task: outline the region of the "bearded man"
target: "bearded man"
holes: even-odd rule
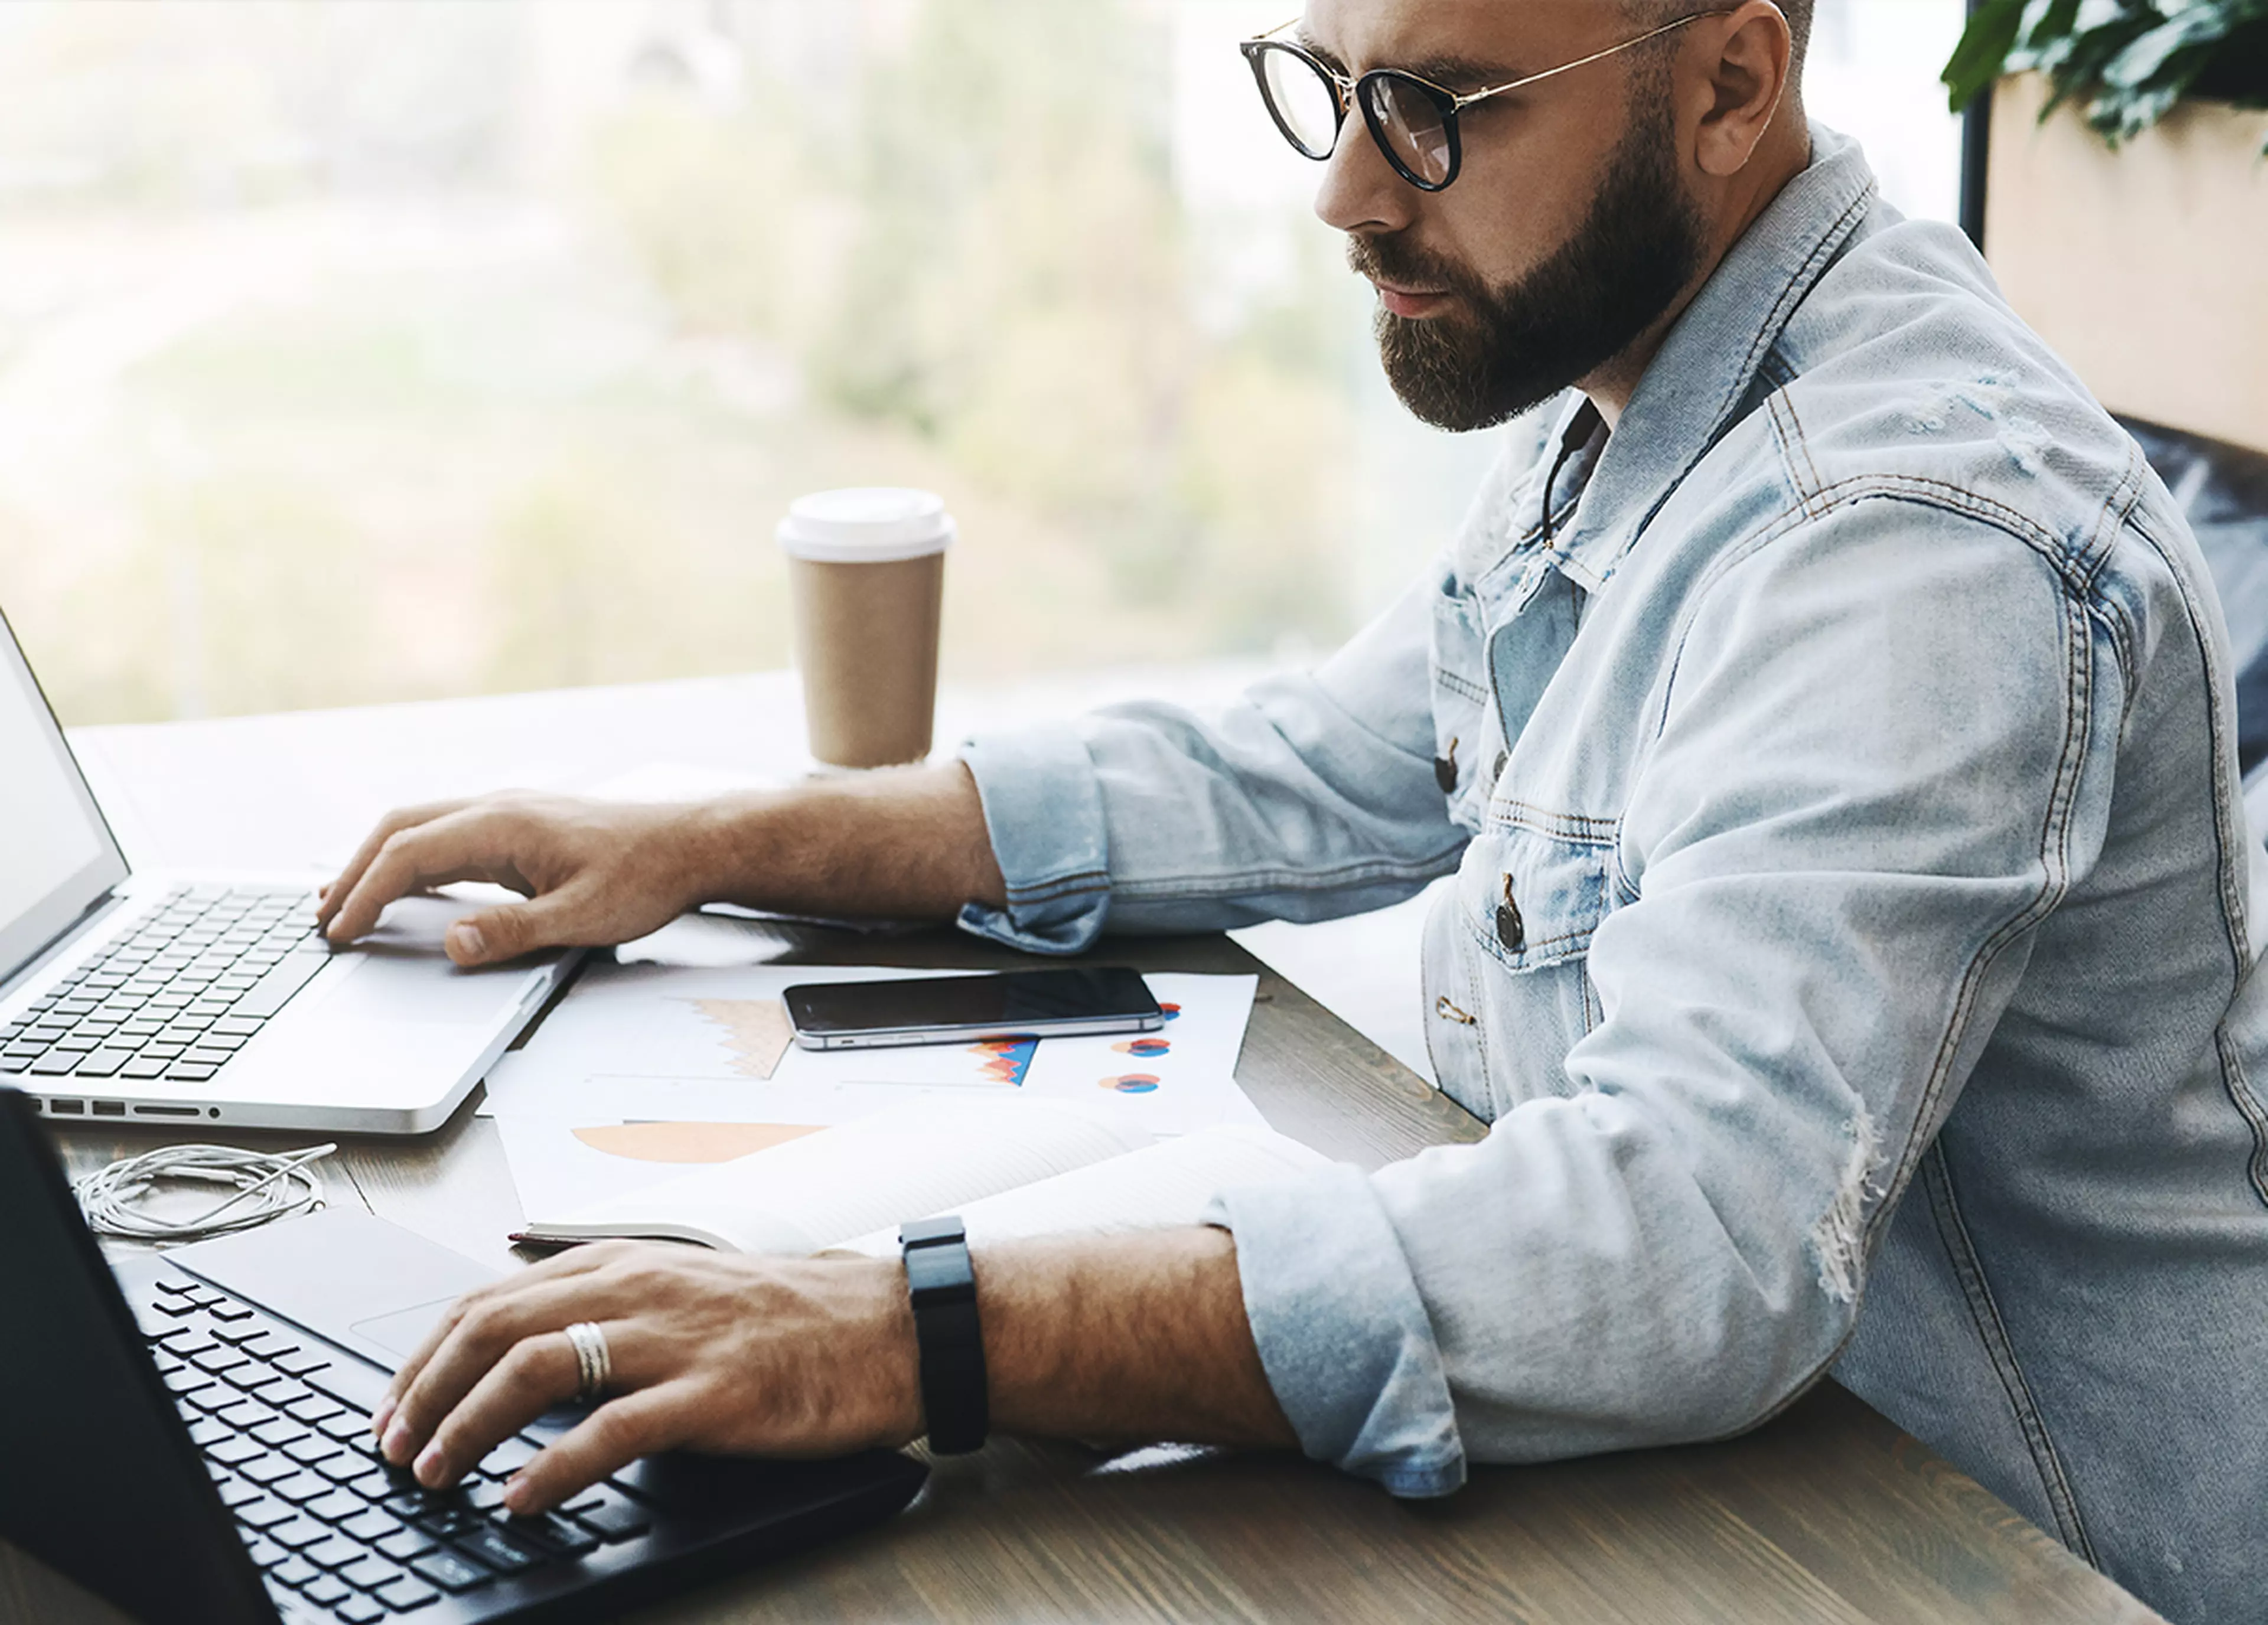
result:
[[[1299,29],[1245,46],[1282,133],[1323,167],[1317,208],[1379,291],[1379,346],[1393,384],[1419,415],[1461,430],[1518,418],[1503,461],[1440,563],[1320,670],[1264,683],[1222,716],[1140,706],[968,745],[953,765],[667,810],[503,798],[394,814],[325,894],[328,933],[351,940],[409,887],[477,873],[531,894],[455,928],[460,961],[636,937],[698,901],[932,916],[1044,953],[1083,950],[1103,931],[1185,931],[1364,911],[1456,871],[1425,938],[1430,1040],[1442,1088],[1495,1126],[1484,1143],[1221,1194],[1206,1228],[981,1249],[974,1266],[992,1424],[1062,1435],[1289,1445],[1412,1497],[1454,1491],[1472,1462],[1522,1462],[1739,1433],[1830,1372],[2176,1621],[2268,1620],[2268,1423],[2255,1393],[2268,1360],[2268,1003],[2255,978],[2267,898],[2240,804],[2226,634],[2196,545],[2135,446],[2007,306],[1964,239],[1882,204],[1859,151],[1800,113],[1805,0],[1694,8],[1648,0],[1313,0]],[[737,1259],[630,1248],[578,1252],[469,1300],[403,1370],[376,1420],[387,1453],[439,1485],[578,1384],[570,1322],[601,1324],[621,1394],[524,1470],[511,1504],[546,1507],[634,1456],[670,1445],[802,1454],[912,1439],[925,1424],[906,1271],[895,1262]]]

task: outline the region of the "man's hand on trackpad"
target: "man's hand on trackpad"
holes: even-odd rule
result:
[[[372,932],[387,906],[407,894],[472,879],[504,886],[527,900],[472,912],[450,926],[444,943],[452,960],[463,967],[492,963],[550,946],[611,945],[646,935],[702,900],[692,859],[697,839],[690,831],[693,808],[608,804],[559,796],[506,792],[476,799],[434,803],[393,812],[379,822],[342,872],[320,892],[316,925],[333,944],[351,943]]]

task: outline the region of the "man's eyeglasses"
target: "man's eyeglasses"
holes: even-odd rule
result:
[[[1376,69],[1355,79],[1338,73],[1296,42],[1273,38],[1291,25],[1290,21],[1241,44],[1272,119],[1293,148],[1310,159],[1325,160],[1334,153],[1351,106],[1359,106],[1371,136],[1396,173],[1421,191],[1444,191],[1457,177],[1462,158],[1458,118],[1462,110],[1476,103],[1552,78],[1636,48],[1705,18],[1729,15],[1728,8],[1690,14],[1632,39],[1550,70],[1462,95],[1420,76],[1396,69]]]

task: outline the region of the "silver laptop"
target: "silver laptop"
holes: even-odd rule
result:
[[[439,1127],[555,988],[570,961],[559,954],[473,972],[455,969],[441,950],[442,933],[463,906],[430,896],[397,901],[365,944],[334,952],[313,932],[313,876],[131,871],[4,618],[0,615],[0,1084],[24,1090],[46,1116],[411,1135]]]

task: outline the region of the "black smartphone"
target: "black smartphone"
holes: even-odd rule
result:
[[[1159,1031],[1166,1018],[1138,973],[1125,967],[1079,967],[975,975],[791,985],[782,996],[800,1048],[820,1050],[947,1043],[984,1037],[1091,1035]]]

